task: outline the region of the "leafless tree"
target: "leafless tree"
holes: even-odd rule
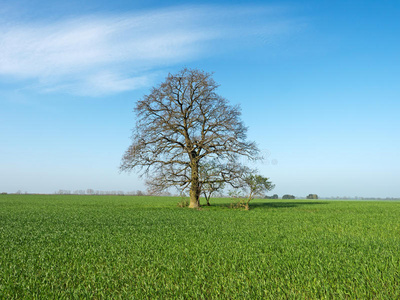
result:
[[[200,179],[199,168],[202,162],[213,160],[217,162],[219,166],[220,175],[218,180],[228,182],[237,177],[236,173],[241,172],[240,159],[244,157],[251,159],[256,159],[259,151],[254,142],[247,141],[247,129],[240,119],[241,113],[239,106],[230,106],[228,101],[216,93],[218,86],[212,78],[211,74],[200,70],[183,69],[177,74],[169,74],[165,81],[137,102],[134,110],[137,117],[136,125],[133,131],[132,142],[122,159],[120,171],[129,171],[137,169],[148,178],[149,191],[160,192],[173,186],[190,189],[190,208],[200,207],[199,199],[202,185],[208,179]]]
[[[210,199],[212,194],[216,192],[224,189],[225,185],[226,179],[221,176],[221,170],[220,165],[217,164],[215,160],[209,162],[200,164],[199,170],[200,174],[201,190],[206,200],[207,206],[210,206]]]

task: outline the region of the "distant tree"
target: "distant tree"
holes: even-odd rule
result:
[[[86,194],[85,193],[85,191],[83,190],[77,190],[73,191],[73,194],[80,195]]]
[[[56,194],[64,195],[68,195],[72,193],[71,192],[70,190],[64,190],[60,189],[57,193],[56,191]]]
[[[310,194],[305,198],[310,199],[318,199],[318,195],[316,194]]]
[[[265,196],[265,199],[279,199],[279,196],[276,194],[275,194],[271,196]]]
[[[248,194],[247,199],[244,206],[246,210],[248,210],[250,201],[256,196],[260,196],[265,192],[272,190],[276,186],[269,181],[269,178],[261,176],[262,175],[246,174],[242,180],[242,189]]]
[[[176,186],[183,190],[189,187],[190,193],[190,207],[195,208],[200,206],[199,198],[201,193],[201,187],[207,182],[202,182],[199,171],[202,162],[213,160],[217,161],[221,172],[220,177],[226,182],[232,183],[240,174],[240,162],[242,158],[256,159],[259,151],[254,142],[247,141],[247,129],[240,119],[241,112],[239,107],[229,105],[227,100],[216,93],[218,86],[212,78],[211,74],[198,70],[183,69],[176,74],[169,74],[165,81],[137,102],[135,109],[137,120],[132,139],[132,143],[123,157],[120,171],[130,171],[137,169],[148,178],[147,183],[150,191],[158,193],[171,187]]]
[[[286,194],[282,196],[282,199],[295,199],[295,196],[293,195]]]

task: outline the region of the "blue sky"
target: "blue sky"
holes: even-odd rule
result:
[[[130,134],[135,122],[132,110],[136,101],[164,79],[169,72],[174,73],[183,67],[198,68],[214,73],[215,80],[220,84],[219,93],[235,104],[241,104],[243,121],[249,128],[248,137],[257,142],[266,159],[256,167],[277,185],[273,193],[301,196],[313,193],[325,196],[400,197],[399,179],[400,163],[400,117],[400,1],[203,1],[200,6],[197,1],[83,1],[0,1],[0,192],[52,193],[61,189],[73,191],[91,189],[104,191],[119,190],[124,191],[145,190],[144,182],[134,174],[120,174],[118,169],[122,155],[130,143]]]

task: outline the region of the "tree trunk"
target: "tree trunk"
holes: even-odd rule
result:
[[[249,204],[250,202],[253,198],[252,194],[249,195],[251,196],[249,196],[245,205],[245,210],[250,210]]]
[[[209,195],[205,192],[203,191],[204,198],[206,199],[206,204],[207,206],[211,206],[209,202],[210,196],[211,196],[209,193]]]
[[[198,167],[198,163],[193,163],[192,165],[190,194],[190,201],[189,208],[196,208],[200,207],[200,203],[199,201],[201,189],[200,188],[199,176]]]
[[[189,208],[196,208],[200,207],[199,197],[199,193],[191,188],[190,193],[190,201]]]

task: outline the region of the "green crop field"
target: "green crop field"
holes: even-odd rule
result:
[[[400,299],[400,202],[299,200],[260,200],[252,202],[250,211],[228,208],[230,199],[213,199],[215,206],[198,210],[177,207],[178,198],[163,197],[45,195],[0,195],[0,299],[224,299],[372,299]]]

